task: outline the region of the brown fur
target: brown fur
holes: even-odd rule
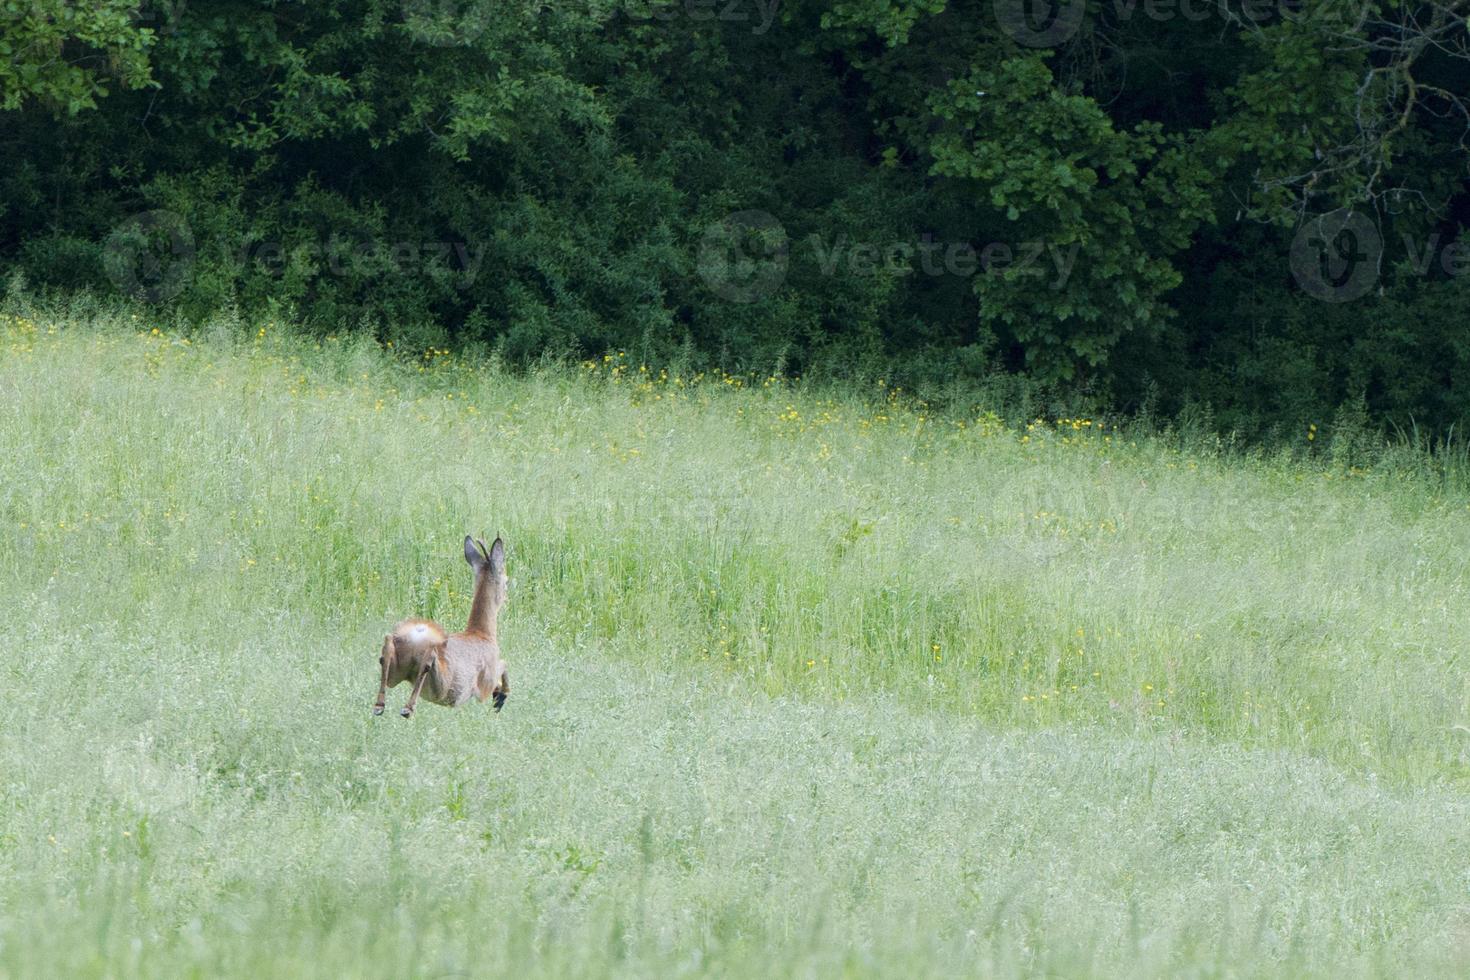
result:
[[[380,657],[380,687],[373,714],[381,714],[385,708],[387,689],[412,680],[412,690],[401,715],[411,718],[420,695],[431,702],[453,708],[475,695],[481,702],[493,696],[496,712],[504,705],[509,690],[508,677],[498,644],[498,614],[507,597],[503,542],[497,538],[490,549],[468,537],[465,541],[465,558],[475,572],[475,592],[466,629],[450,635],[436,622],[417,618],[400,621],[384,639]]]

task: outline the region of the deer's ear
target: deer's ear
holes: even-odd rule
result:
[[[464,553],[465,559],[472,569],[478,569],[486,560],[482,554],[478,551],[472,537],[466,536],[464,543]]]
[[[505,570],[505,551],[502,539],[497,537],[491,546],[488,553],[488,563],[492,574],[503,575]]]

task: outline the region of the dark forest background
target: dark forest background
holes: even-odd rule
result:
[[[223,309],[287,319],[310,331],[370,330],[401,348],[462,347],[496,351],[509,362],[622,350],[639,359],[825,377],[880,378],[920,391],[954,390],[999,379],[1128,411],[1204,412],[1214,425],[1257,438],[1350,411],[1383,426],[1447,434],[1470,413],[1470,250],[1458,243],[1467,218],[1467,0],[1445,3],[1326,0],[1109,0],[1049,8],[1039,0],[692,0],[676,3],[494,0],[183,0],[173,3],[0,0],[0,274],[36,293],[126,295],[168,319],[196,322]]]

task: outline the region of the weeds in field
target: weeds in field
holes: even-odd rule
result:
[[[27,937],[40,916],[74,940],[67,965],[94,973],[277,970],[309,949],[320,971],[362,972],[370,950],[384,973],[468,968],[491,949],[549,973],[608,972],[619,955],[636,971],[933,971],[1217,973],[1228,964],[1288,973],[1376,972],[1412,950],[1464,964],[1467,912],[1470,683],[1458,630],[1470,601],[1470,495],[1413,455],[1239,453],[1108,419],[950,414],[887,387],[843,393],[768,375],[687,374],[610,358],[519,375],[442,350],[402,355],[357,336],[301,340],[272,323],[182,335],[145,320],[99,316],[84,324],[12,316],[0,325],[0,586],[15,633],[3,678],[16,696],[1,744],[0,971],[32,972],[48,954]],[[505,535],[514,575],[504,626],[507,661],[531,677],[503,717],[425,712],[411,731],[368,722],[381,632],[404,609],[456,622],[470,601],[457,544],[467,532]],[[409,962],[397,905],[442,917]],[[282,915],[274,949],[255,949],[270,912]],[[448,853],[469,871],[439,876]]]

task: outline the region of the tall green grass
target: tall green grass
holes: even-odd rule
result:
[[[0,604],[12,633],[1,674],[11,695],[0,750],[0,973],[290,973],[309,975],[894,973],[1225,975],[1470,971],[1470,677],[1465,668],[1470,496],[1415,462],[1236,453],[1088,419],[1009,425],[989,412],[940,415],[885,389],[837,394],[772,378],[672,377],[613,360],[519,376],[440,353],[403,358],[361,339],[298,341],[270,324],[178,336],[123,316],[80,322],[37,318],[0,323]],[[370,717],[380,636],[401,615],[464,620],[470,582],[458,545],[467,531],[507,538],[512,588],[502,627],[514,691],[505,711],[425,709],[413,723]]]

